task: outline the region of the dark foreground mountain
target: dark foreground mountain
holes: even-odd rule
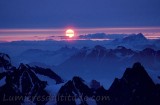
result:
[[[73,77],[73,79],[68,81],[61,87],[56,95],[56,105],[160,105],[160,84],[155,84],[150,77],[144,68],[140,63],[135,63],[132,68],[127,68],[123,75],[120,79],[116,78],[108,90],[104,89],[104,87],[99,85],[101,84],[95,80],[92,81],[91,84],[86,83],[83,79],[77,76]],[[51,94],[45,89],[49,81],[44,81],[40,76],[44,76],[50,79],[53,84],[58,84],[63,82],[60,76],[59,76],[51,70],[35,66],[36,67],[31,67],[28,65],[20,64],[19,68],[12,66],[11,61],[8,55],[0,53],[0,105],[19,105],[23,104],[27,105],[32,104],[43,105],[47,104],[50,99]],[[99,51],[100,56],[104,54],[98,50],[94,50],[95,54]],[[96,46],[100,49],[107,52],[102,46]],[[119,50],[125,49],[122,47],[118,47],[120,48],[111,52],[115,52]],[[129,53],[134,53],[130,50],[126,50],[129,52],[125,54],[127,55]],[[91,58],[96,55],[90,55]]]
[[[50,100],[46,97],[49,97],[50,94],[45,90],[46,84],[47,86],[47,81],[44,81],[40,79],[38,75],[47,76],[45,77],[51,78],[52,81],[57,83],[61,83],[64,81],[58,75],[51,70],[38,67],[30,67],[29,65],[19,64],[21,65],[17,68],[13,66],[12,65],[9,56],[1,53],[0,56],[0,66],[1,70],[0,75],[1,84],[0,91],[0,101],[1,105],[20,105],[26,101],[30,101],[37,104],[38,105],[43,105],[45,104]]]
[[[149,76],[142,65],[139,63],[135,63],[132,68],[127,68],[121,79],[116,78],[109,89],[107,90],[106,90],[101,86],[100,85],[97,89],[87,86],[85,83],[82,79],[78,77],[74,77],[73,79],[69,81],[63,86],[61,88],[59,91],[57,98],[57,105],[104,105],[160,105],[160,85],[156,85]],[[79,99],[80,97],[80,102],[81,103],[77,104],[77,99]],[[62,100],[60,100],[60,96],[61,97],[63,96]]]
[[[111,100],[109,101],[109,105],[159,105],[160,103],[160,93],[159,89],[160,89],[159,85],[154,84],[154,83],[145,70],[143,66],[139,63],[135,63],[132,68],[127,68],[121,79],[115,79],[109,90],[109,95]]]
[[[73,77],[73,79],[69,81],[63,86],[61,88],[58,93],[57,98],[57,105],[96,105],[97,102],[97,105],[105,105],[107,104],[107,100],[109,100],[109,98],[106,93],[107,93],[107,89],[106,91],[103,87],[98,87],[97,89],[90,87],[85,84],[84,80],[83,80],[79,77]],[[95,99],[100,98],[97,100]],[[101,98],[103,99],[100,99]],[[106,101],[103,101],[104,100]]]

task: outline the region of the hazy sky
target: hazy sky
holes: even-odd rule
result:
[[[57,28],[70,26],[81,27],[128,27],[155,26],[160,26],[160,0],[0,0],[0,28],[51,28],[55,27]]]

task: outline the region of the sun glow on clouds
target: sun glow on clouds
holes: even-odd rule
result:
[[[0,41],[9,41],[26,40],[44,40],[48,39],[59,40],[66,40],[66,36],[70,38],[68,39],[76,39],[75,34],[74,30],[72,29],[64,30],[66,29],[0,29]],[[136,27],[134,28],[76,28],[76,32],[79,34],[76,34],[77,35],[83,35],[95,33],[99,33],[114,34],[126,34],[139,33],[143,33],[147,38],[152,39],[160,38],[160,27]]]

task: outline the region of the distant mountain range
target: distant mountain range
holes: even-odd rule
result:
[[[70,77],[70,78],[76,75],[78,75],[86,79],[96,78],[97,80],[102,81],[103,81],[104,78],[106,78],[110,81],[108,81],[109,85],[113,80],[115,76],[120,77],[124,71],[123,68],[124,68],[131,65],[135,62],[141,62],[148,70],[147,72],[151,73],[149,72],[159,71],[160,65],[160,50],[157,50],[157,51],[150,48],[147,48],[141,51],[135,51],[131,49],[126,48],[122,46],[118,46],[117,48],[113,49],[106,49],[105,47],[98,45],[93,48],[91,48],[85,47],[81,49],[75,54],[61,64],[55,67],[55,70],[64,77]],[[157,78],[155,82],[159,82],[157,80]]]
[[[134,40],[138,41],[142,40],[140,41],[144,40],[142,41],[146,40],[145,41],[147,40],[142,33],[134,34],[110,34],[100,33],[96,33],[94,34],[80,35],[79,36],[80,39],[102,39],[106,40],[104,39],[112,40],[119,39],[123,39],[123,41],[127,41],[131,40],[134,41]]]
[[[152,40],[145,38],[142,33],[123,36],[118,37],[118,39],[115,39],[116,35],[112,36],[107,35],[107,37],[102,33],[100,33],[95,35],[91,34],[90,36],[80,36],[83,37],[95,37],[95,40],[97,37],[106,38],[113,37],[113,40],[93,41],[87,38],[87,40],[71,41],[24,41],[5,43],[0,43],[0,51],[4,52],[0,54],[0,105],[28,105],[30,104],[45,105],[159,105],[160,103],[159,98],[160,100],[160,40]],[[67,99],[70,95],[73,99],[71,101],[64,99],[67,101],[62,101],[64,95]],[[134,67],[125,69],[124,68],[133,66]],[[101,98],[106,98],[105,100],[101,100]],[[36,98],[39,96],[40,100]],[[12,101],[7,101],[9,99]],[[5,54],[8,53],[9,55]]]
[[[30,64],[37,63],[41,63],[52,66],[54,65],[58,65],[62,62],[63,62],[67,59],[72,55],[78,51],[78,49],[74,47],[70,48],[66,46],[65,47],[61,47],[61,48],[55,51],[44,50],[38,49],[29,49],[23,52],[17,57],[16,57],[14,61],[18,63],[19,63],[23,62],[28,64],[32,63]],[[55,59],[57,60],[54,60]]]
[[[124,71],[124,68],[130,66],[135,62],[141,62],[147,69],[147,71],[152,78],[156,84],[158,82],[157,77],[160,72],[159,67],[160,69],[159,53],[160,43],[158,46],[159,40],[150,40],[144,37],[143,33],[136,34],[128,35],[118,38],[117,40],[103,41],[82,40],[78,41],[73,40],[73,41],[46,41],[28,42],[24,41],[18,42],[4,43],[0,45],[0,50],[7,53],[11,56],[12,60],[12,64],[17,67],[22,63],[27,64],[31,66],[39,66],[45,68],[49,68],[53,69],[65,79],[71,79],[72,77],[77,75],[80,76],[86,80],[91,80],[93,77],[99,81],[101,81],[104,85],[106,76],[104,73],[108,74],[107,76],[108,84],[106,87],[110,86],[115,77],[121,77]],[[105,36],[102,32],[97,34],[92,34],[90,35],[98,37],[98,35]],[[80,47],[85,45],[87,47]],[[88,35],[84,37],[89,37]],[[101,74],[101,76],[98,75]]]
[[[141,33],[137,34],[135,34],[124,37],[121,41],[121,43],[130,43],[135,44],[139,43],[140,44],[147,43],[148,41],[148,39]]]
[[[117,38],[110,42],[106,44],[106,48],[107,47],[113,48],[110,46],[122,46],[133,49],[134,50],[141,50],[146,48],[150,48],[158,50],[160,47],[158,43],[158,39],[153,40],[149,39],[148,39],[141,33],[137,34],[134,34],[128,35],[122,38]]]
[[[35,48],[33,49],[28,49],[13,57],[11,56],[13,63],[11,63],[17,67],[18,67],[20,63],[24,63],[29,65],[32,66],[39,66],[45,68],[49,68],[53,69],[64,78],[67,79],[71,79],[72,77],[77,75],[80,76],[86,80],[90,80],[93,78],[97,79],[98,81],[102,81],[103,85],[106,82],[104,81],[106,77],[105,72],[107,75],[108,85],[106,85],[106,87],[110,86],[115,77],[121,77],[124,71],[124,68],[130,66],[135,62],[140,62],[146,67],[149,74],[153,79],[155,83],[159,82],[156,77],[157,77],[160,72],[159,67],[160,69],[160,62],[159,58],[160,54],[160,50],[156,50],[156,46],[152,45],[149,44],[152,42],[147,39],[141,33],[139,34],[127,36],[123,38],[118,41],[114,40],[108,43],[107,44],[107,45],[111,45],[113,47],[111,48],[106,46],[106,44],[94,46],[94,47],[88,46],[81,48],[71,47],[67,45],[66,45],[55,50],[53,49],[48,50]],[[124,47],[127,46],[133,46],[137,48],[138,49],[132,49],[132,47]],[[142,47],[139,49],[140,45]],[[28,43],[27,46],[29,46]],[[158,39],[157,42],[158,44]],[[139,42],[144,42],[142,43]],[[138,47],[135,46],[137,45]]]
[[[2,43],[0,46],[0,50],[4,52],[10,54],[11,57],[14,62],[15,63],[16,62],[17,64],[13,64],[18,66],[21,62],[28,64],[34,65],[34,64],[43,66],[47,67],[53,67],[61,64],[71,57],[73,55],[80,51],[84,46],[88,47],[90,49],[95,47],[93,46],[99,45],[104,47],[107,49],[115,49],[119,46],[121,46],[130,49],[134,51],[140,51],[144,49],[149,48],[156,50],[159,50],[160,48],[159,40],[150,40],[146,38],[145,38],[143,34],[139,33],[140,34],[123,35],[123,37],[114,40],[106,41],[96,41],[86,40],[66,42],[59,41],[47,41],[39,42],[41,41],[35,42],[25,42],[25,41],[6,43]],[[85,37],[93,36],[97,36],[98,37],[100,35],[104,36],[107,34],[101,33],[96,33],[98,34],[85,35]],[[106,35],[109,36],[113,36],[111,35]],[[118,33],[117,37],[119,35]],[[34,45],[34,46],[31,45],[35,44]],[[14,52],[12,51],[15,50]]]

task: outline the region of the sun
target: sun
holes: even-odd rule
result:
[[[74,37],[75,33],[74,35],[74,30],[70,29],[67,29],[66,32],[66,36],[68,36],[70,38]]]

